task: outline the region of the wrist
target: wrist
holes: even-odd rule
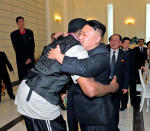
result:
[[[115,85],[110,84],[109,86],[110,88],[110,92],[112,93],[116,91],[116,89]]]

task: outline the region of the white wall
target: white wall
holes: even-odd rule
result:
[[[15,72],[15,76],[10,75],[11,77],[11,81],[13,81],[18,80],[17,69],[16,65],[15,52],[14,52],[10,38],[10,32],[17,29],[16,22],[15,20],[17,16],[23,16],[25,19],[25,24],[26,28],[33,30],[35,38],[35,43],[36,47],[35,48],[35,57],[37,57],[40,55],[46,42],[46,32],[45,13],[45,4],[44,0],[0,0],[0,50],[5,52],[13,67]]]
[[[123,36],[133,37],[136,36],[140,38],[145,38],[146,16],[145,12],[146,8],[146,3],[150,3],[150,0],[63,0],[50,0],[52,1],[51,8],[52,13],[51,15],[55,12],[57,12],[61,14],[63,18],[62,19],[62,24],[57,25],[52,19],[54,19],[51,17],[52,22],[51,23],[53,27],[52,26],[52,31],[66,30],[67,26],[69,20],[76,17],[91,18],[98,20],[105,24],[107,28],[107,5],[108,3],[112,3],[114,6],[114,33],[118,33],[122,35]],[[135,24],[133,25],[127,25],[124,23],[125,21],[128,17],[131,17],[135,19]],[[107,44],[107,31],[106,34],[104,38],[104,40]],[[65,8],[65,12],[67,12],[68,13],[63,16],[64,10],[64,9]],[[67,1],[66,8],[63,4]]]

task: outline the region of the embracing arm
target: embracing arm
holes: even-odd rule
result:
[[[98,53],[94,55],[89,57],[90,58],[79,59],[76,57],[72,57],[66,56],[60,52],[60,48],[58,47],[55,49],[51,49],[51,50],[48,55],[49,58],[51,58],[55,59],[60,63],[62,64],[61,70],[64,72],[68,73],[75,74],[86,77],[91,77],[101,73],[102,72],[108,68],[109,64],[109,54],[106,52],[102,53]],[[78,57],[80,54],[80,52],[78,52]],[[81,55],[82,57],[82,53],[81,51]],[[52,52],[54,51],[55,53]]]
[[[91,56],[88,58],[83,59],[79,59],[76,57],[72,57],[64,56],[63,62],[62,65],[61,70],[64,72],[75,74],[86,77],[91,77],[101,73],[102,72],[106,69],[107,65],[109,65],[108,61],[107,60],[109,59],[107,54],[98,54]]]
[[[115,76],[109,85],[104,85],[101,83],[97,82],[92,78],[87,78],[81,77],[77,79],[77,81],[85,95],[86,95],[91,98],[94,97],[100,97],[110,93],[116,92],[119,88],[118,83],[116,81],[116,76]]]
[[[4,51],[3,53],[3,57],[10,72],[13,71],[13,68],[6,55]]]

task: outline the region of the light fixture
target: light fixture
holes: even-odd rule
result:
[[[134,24],[135,22],[136,21],[132,18],[129,18],[125,20],[125,24],[130,25]]]
[[[95,20],[95,18],[90,17],[85,20]]]
[[[58,23],[62,22],[61,21],[61,16],[57,14],[54,15],[54,20]]]

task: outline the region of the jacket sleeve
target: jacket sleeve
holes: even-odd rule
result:
[[[101,73],[105,70],[107,66],[105,65],[109,65],[109,59],[108,54],[102,53],[103,54],[98,54],[91,56],[88,58],[83,59],[79,59],[75,57],[71,57],[65,56],[62,64],[61,70],[64,72],[68,73],[75,74],[86,77],[90,77],[95,76],[100,73]]]
[[[130,71],[129,58],[129,54],[126,53],[125,56],[124,71],[123,72],[124,81],[123,79],[124,84],[122,85],[124,85],[123,88],[124,89],[128,89],[129,85],[130,75]]]
[[[8,59],[5,53],[3,51],[3,57],[8,68],[10,72],[13,71],[13,68]]]
[[[19,50],[19,48],[17,46],[17,41],[15,32],[11,32],[10,36],[12,44],[14,49],[17,54],[15,55],[17,55],[21,54],[21,50]]]
[[[30,30],[30,35],[32,39],[31,38],[31,42],[30,45],[31,43],[30,47],[30,51],[27,53],[28,57],[29,58],[33,61],[34,61],[34,57],[35,45],[34,36],[33,31]]]

